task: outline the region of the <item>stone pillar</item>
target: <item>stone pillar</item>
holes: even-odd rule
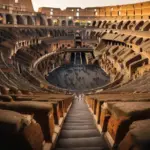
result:
[[[27,17],[23,16],[20,16],[24,19],[23,20],[24,23],[22,24],[27,25]]]
[[[83,64],[82,55],[81,51],[80,53],[80,60],[81,66]]]
[[[76,64],[76,52],[73,54],[75,54],[74,57],[74,64]]]
[[[15,25],[17,25],[17,20],[16,15],[11,15],[13,16],[14,24]]]

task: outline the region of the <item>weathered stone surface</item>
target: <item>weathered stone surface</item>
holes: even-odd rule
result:
[[[132,148],[134,149],[141,150],[148,150],[150,146],[150,127],[149,129],[150,124],[150,120],[149,119],[147,120],[142,120],[133,122],[128,133],[127,133],[125,137],[122,141],[119,146],[119,150],[128,150]]]
[[[43,140],[44,142],[43,134],[41,128],[39,124],[33,122],[32,120],[26,119],[26,117],[21,114],[12,111],[4,110],[0,110],[0,132],[1,136],[0,137],[0,141],[1,149],[12,149],[21,150],[19,149],[28,150],[26,149],[30,150],[34,149],[37,150],[41,150],[43,146]]]
[[[115,143],[115,145],[119,144],[129,130],[129,128],[130,124],[134,121],[143,119],[150,118],[150,104],[148,101],[147,103],[141,102],[115,102],[117,103],[113,102],[111,103],[107,103],[108,108],[109,109],[107,110],[111,112],[111,116],[108,122],[108,124],[107,131],[109,132],[113,139]]]

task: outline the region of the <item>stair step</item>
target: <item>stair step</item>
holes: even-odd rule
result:
[[[86,123],[84,124],[88,123],[92,123],[90,122],[94,123],[91,121],[94,121],[90,119],[88,120],[81,120],[71,119],[67,119],[69,120],[65,120],[65,122],[70,123]]]
[[[108,150],[108,148],[98,147],[84,147],[80,148],[57,148],[54,150]]]
[[[100,134],[97,129],[82,130],[64,130],[64,129],[61,131],[60,138],[81,138],[86,137],[84,138],[91,137],[99,137],[100,135]]]
[[[72,115],[68,114],[66,118],[72,117],[75,118],[73,117],[78,118],[92,118],[92,116],[87,114],[86,113],[86,117],[85,115]]]
[[[92,122],[88,122],[84,123],[85,122],[81,123],[83,122],[79,123],[73,122],[75,123],[71,122],[65,122],[66,125],[78,125],[76,126],[80,125],[78,126],[85,125],[91,125],[95,124],[91,121]]]
[[[75,114],[79,116],[85,116],[86,118],[86,115],[90,115],[89,116],[91,115],[87,113],[89,112],[84,113],[80,112],[82,113],[76,113],[76,111],[68,114],[71,115]]]
[[[84,125],[86,124],[82,125],[77,125],[79,126],[73,125],[66,125],[64,124],[62,128],[62,129],[67,130],[85,130],[83,129],[87,130],[94,129],[97,127],[93,124],[94,125]]]
[[[71,108],[70,109],[65,120],[60,134],[57,142],[55,150],[107,150],[109,149],[103,137],[99,132],[94,121],[93,117],[90,112],[85,102],[86,101],[74,101]]]
[[[105,144],[105,143],[102,137],[90,137],[86,138],[75,138],[61,139],[61,137],[57,144],[57,147],[66,148],[74,148],[81,147],[79,148],[84,147],[107,147]]]

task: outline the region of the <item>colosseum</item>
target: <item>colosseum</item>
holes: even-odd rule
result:
[[[150,50],[150,1],[131,4],[91,7],[82,8],[80,7],[68,7],[64,9],[51,7],[41,7],[35,12],[32,0],[0,0],[0,150],[150,150]]]

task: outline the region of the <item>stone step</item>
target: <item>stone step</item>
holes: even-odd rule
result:
[[[100,135],[100,134],[97,129],[92,129],[84,130],[86,129],[82,130],[64,130],[64,129],[61,131],[60,138],[81,138],[86,137],[84,138],[91,137],[99,137]]]
[[[94,121],[93,117],[90,112],[85,102],[83,101],[77,102],[74,101],[71,108],[70,109],[65,120],[60,134],[57,142],[55,150],[107,150],[109,149],[107,146],[106,142],[105,142],[103,137],[99,132]]]
[[[107,147],[105,143],[103,138],[101,137],[88,137],[86,138],[71,138],[65,139],[63,138],[58,141],[57,146],[59,148],[74,148],[81,147],[79,148],[84,147],[105,147],[103,148]]]
[[[67,117],[65,121],[67,122],[68,121],[90,121],[94,119],[92,118],[81,118],[83,119],[75,117],[74,118],[70,117],[68,119]]]
[[[73,124],[73,122],[67,123],[69,122],[65,122],[66,125],[78,125],[76,126],[80,125],[78,126],[85,125],[93,125],[95,124],[91,121],[92,122],[88,122],[84,123],[85,122],[78,123],[74,122]]]
[[[93,124],[94,125],[77,125],[79,126],[75,125],[66,125],[64,124],[62,128],[62,130],[85,130],[83,129],[87,130],[94,129],[97,127]]]
[[[84,124],[92,122],[93,123],[92,121],[94,120],[88,119],[89,120],[84,120],[72,119],[67,119],[69,120],[65,120],[65,122],[70,123],[86,123]]]
[[[54,150],[108,150],[108,148],[100,147],[84,147],[80,148],[57,148]]]
[[[81,116],[77,115],[79,116],[75,115],[77,116],[73,115],[75,116],[69,115],[66,117],[66,121],[68,118],[72,118],[72,119],[76,118],[81,119],[79,118],[86,119],[93,119],[93,117],[89,115],[87,116]]]

